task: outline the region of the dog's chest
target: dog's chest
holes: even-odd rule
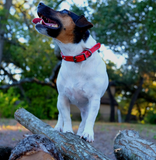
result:
[[[81,105],[88,103],[89,90],[90,83],[88,81],[90,74],[86,74],[85,71],[80,69],[81,68],[76,69],[77,68],[72,67],[67,70],[66,69],[61,67],[61,69],[59,73],[57,81],[57,85],[59,93],[64,95],[69,99],[71,103],[78,106]],[[79,71],[77,70],[79,69]]]
[[[76,84],[72,84],[69,86],[65,86],[64,88],[64,92],[65,94],[68,98],[72,104],[79,105],[86,104],[88,101],[88,96],[85,90],[85,86],[83,84],[79,83],[74,83]]]

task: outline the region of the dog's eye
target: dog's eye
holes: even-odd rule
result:
[[[66,14],[68,14],[68,10],[65,9],[61,11],[61,13]]]

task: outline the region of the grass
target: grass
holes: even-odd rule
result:
[[[116,135],[119,130],[130,129],[132,129],[138,131],[140,135],[144,137],[148,137],[156,140],[156,125],[146,124],[140,124],[122,123],[110,123],[100,122],[96,122],[94,128],[95,132],[106,132],[104,133],[112,132],[116,133]],[[18,123],[17,122],[16,120],[12,119],[0,119],[0,131],[3,130],[17,130],[21,132],[27,129],[25,129],[25,128]],[[43,121],[54,127],[56,125],[57,121],[55,120],[45,120]],[[73,121],[73,130],[76,131],[78,129],[79,125],[80,122]]]

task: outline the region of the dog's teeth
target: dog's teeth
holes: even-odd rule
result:
[[[53,26],[57,28],[59,26],[56,24]]]
[[[54,27],[57,28],[59,26],[57,24],[53,24],[51,25],[50,26],[50,27]]]
[[[42,24],[42,20],[38,23]]]

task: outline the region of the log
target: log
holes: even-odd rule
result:
[[[36,134],[28,136],[26,138],[19,142],[13,150],[12,151],[9,160],[64,160],[63,156],[59,153],[55,146],[55,144],[46,137],[43,135]]]
[[[117,159],[118,160],[156,160],[156,145],[152,142],[150,142],[146,140],[142,139],[139,137],[139,133],[133,130],[122,130],[124,131],[119,131],[119,132],[116,136],[114,140],[114,153]]]
[[[52,141],[55,145],[57,150],[63,155],[65,160],[109,160],[109,158],[105,156],[105,155],[98,151],[92,146],[87,142],[79,137],[79,136],[72,133],[65,133],[59,132],[55,130],[49,125],[45,123],[24,109],[22,108],[16,111],[14,116],[17,121],[31,131],[32,133],[37,134],[42,134],[44,135]]]

